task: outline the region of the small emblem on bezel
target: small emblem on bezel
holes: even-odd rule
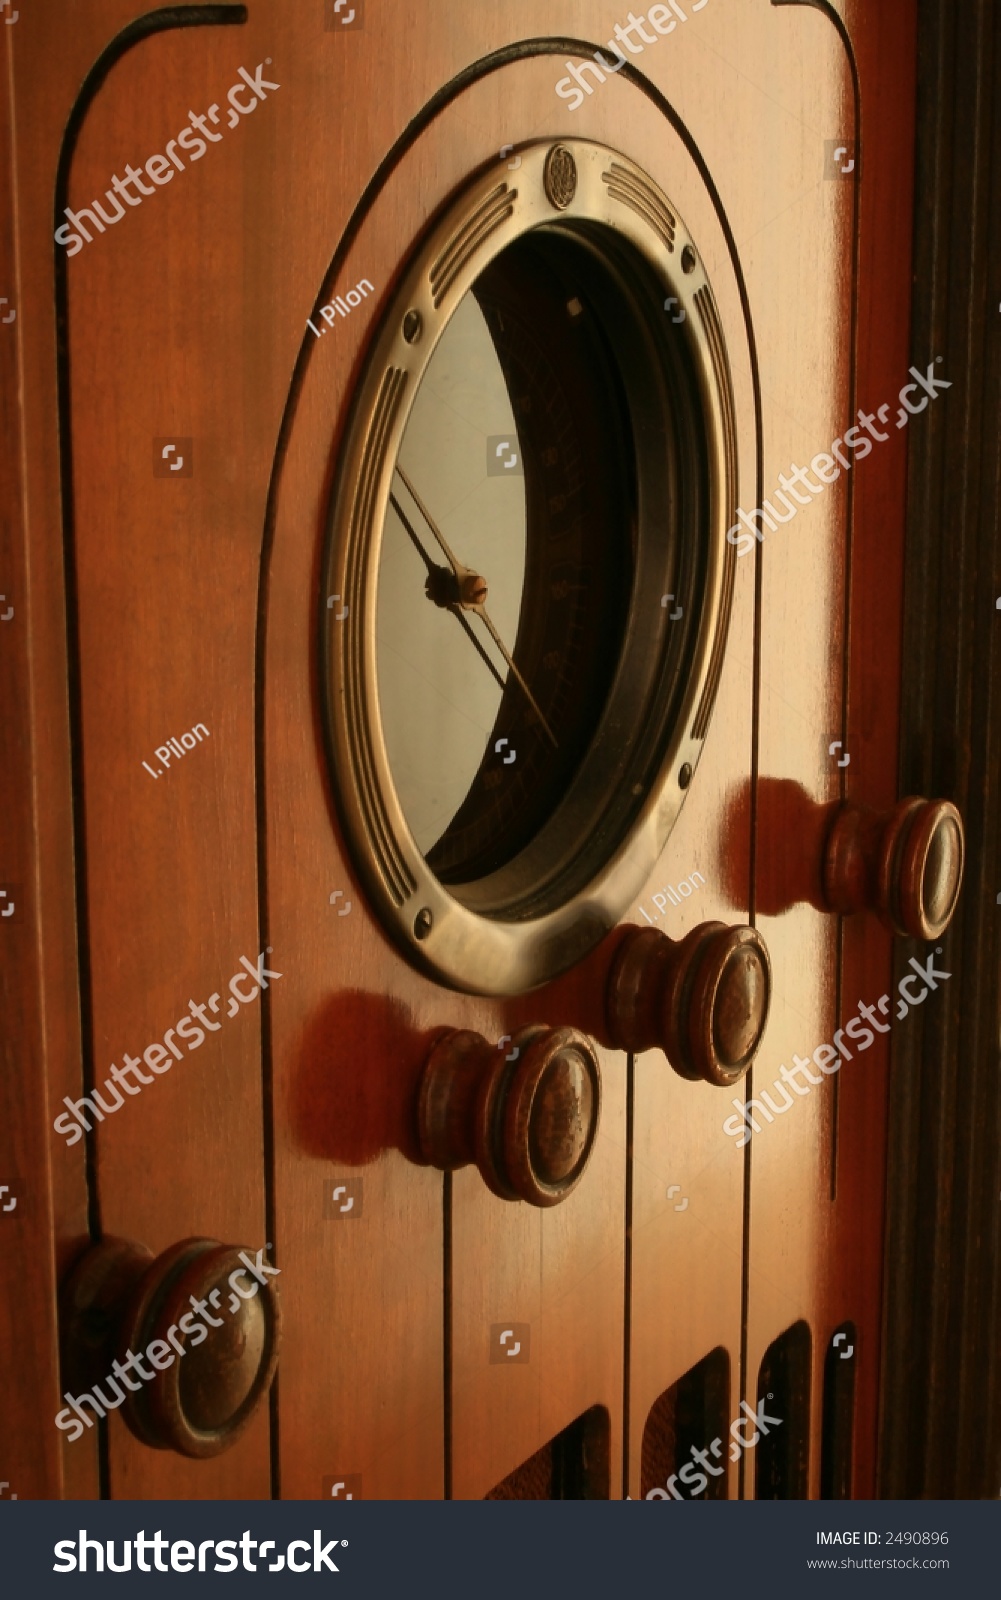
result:
[[[577,167],[572,153],[563,145],[557,144],[550,149],[545,160],[543,175],[543,184],[547,198],[556,210],[564,210],[569,206],[575,197],[577,186]]]

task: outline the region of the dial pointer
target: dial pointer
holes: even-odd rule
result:
[[[530,689],[489,616],[483,603],[465,603],[465,608],[470,609],[480,616],[526,697],[553,746],[558,749],[558,743]],[[396,470],[441,548],[451,566],[460,588],[475,576],[458,562],[432,517],[402,467],[397,463]]]
[[[443,607],[454,615],[502,691],[506,686],[505,681],[466,620],[460,605],[456,603]],[[428,555],[405,513],[394,495],[390,492],[390,502],[398,517],[426,566],[430,575],[444,573],[444,569],[438,568]]]
[[[510,670],[518,682],[553,746],[558,750],[558,743],[527,684],[482,604],[471,607],[481,618],[504,657]]]

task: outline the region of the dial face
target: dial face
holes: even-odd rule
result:
[[[565,970],[596,944],[636,898],[660,856],[699,757],[722,665],[736,561],[725,534],[733,519],[737,448],[726,340],[699,253],[666,194],[627,156],[587,140],[522,145],[517,180],[485,169],[445,203],[404,264],[372,340],[346,422],[332,495],[323,588],[321,677],[334,796],[359,869],[384,924],[414,963],[444,982],[479,993],[520,994]]]
[[[397,455],[379,565],[377,621],[378,698],[387,753],[403,813],[428,866],[444,884],[470,884],[502,869],[537,835],[571,786],[604,712],[620,657],[634,573],[636,530],[636,468],[626,408],[583,251],[540,230],[507,247],[480,276],[453,312],[424,374]]]

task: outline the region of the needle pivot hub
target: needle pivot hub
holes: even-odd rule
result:
[[[468,572],[459,581],[460,601],[464,608],[475,608],[485,604],[488,593],[488,587],[485,579],[476,573]]]
[[[486,580],[478,574],[462,570],[457,575],[445,566],[430,566],[425,584],[426,595],[437,606],[446,609],[459,605],[464,609],[477,609],[485,604],[488,594],[488,586]]]

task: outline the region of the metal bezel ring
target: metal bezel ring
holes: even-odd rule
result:
[[[496,165],[472,180],[444,209],[408,262],[372,343],[347,423],[331,503],[321,594],[338,593],[349,608],[349,623],[336,622],[320,600],[321,690],[334,791],[352,855],[379,918],[414,965],[454,989],[493,995],[520,994],[545,983],[584,957],[619,920],[653,872],[688,791],[680,775],[698,764],[722,667],[735,575],[735,547],[725,540],[737,499],[737,430],[726,340],[702,261],[676,210],[648,174],[621,153],[588,140],[559,140],[577,167],[574,196],[557,212],[546,193],[546,161],[555,145],[548,139],[517,147],[522,162],[515,177],[498,176]],[[692,619],[674,715],[650,780],[633,786],[635,813],[602,864],[555,905],[560,884],[549,884],[549,897],[513,893],[507,906],[486,909],[475,885],[446,888],[429,869],[405,821],[389,766],[378,709],[375,615],[382,533],[394,465],[417,389],[452,313],[487,264],[530,228],[589,229],[589,242],[606,236],[640,256],[645,269],[684,314],[685,356],[695,374],[706,465],[706,516],[697,617]],[[696,255],[693,271],[682,271],[681,256],[688,249]]]

